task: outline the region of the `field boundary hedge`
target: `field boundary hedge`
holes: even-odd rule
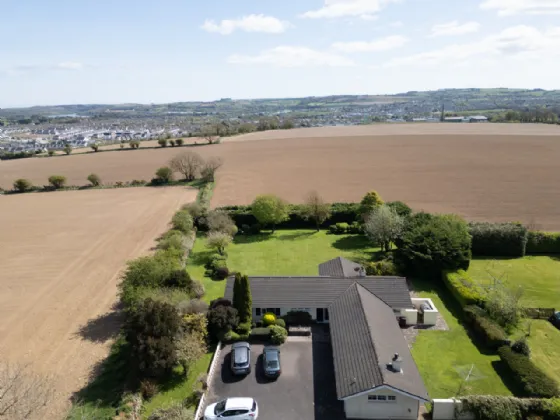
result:
[[[469,413],[473,414],[476,420],[485,420],[489,419],[498,420],[523,420],[529,418],[530,415],[539,416],[544,420],[560,420],[560,399],[556,398],[549,399],[531,398],[523,398],[499,396],[473,395],[461,398],[462,406],[460,410],[456,409],[456,415]]]
[[[471,222],[469,225],[469,232],[472,237],[472,252],[473,256],[504,256],[521,257],[525,256],[528,236],[528,229],[519,223],[500,223],[478,222]]]
[[[502,327],[489,318],[484,310],[475,305],[471,305],[464,308],[465,316],[465,320],[475,334],[480,340],[482,344],[493,350],[497,350],[502,346],[510,344],[506,333]]]
[[[463,308],[470,305],[474,305],[483,306],[486,299],[483,288],[475,282],[465,270],[459,270],[455,272],[449,271],[444,271],[442,274],[442,278],[444,283],[453,296]]]
[[[526,254],[560,254],[560,233],[554,233],[539,231],[528,231],[528,238],[526,248]]]

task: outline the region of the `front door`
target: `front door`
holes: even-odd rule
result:
[[[318,323],[324,322],[324,309],[322,308],[317,308],[316,313],[316,319]]]

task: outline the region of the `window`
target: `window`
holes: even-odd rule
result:
[[[368,401],[377,401],[377,395],[368,395]]]
[[[387,400],[387,396],[383,395],[378,395],[377,397],[378,401],[385,401]]]
[[[391,401],[396,401],[396,396],[388,396],[388,400]]]
[[[325,309],[324,316],[325,321],[329,321],[329,313],[328,309]]]
[[[261,316],[261,308],[255,308],[256,316]]]
[[[378,395],[368,395],[368,401],[371,402],[385,402],[387,401],[392,402],[396,402],[396,396]]]
[[[281,313],[280,308],[268,308],[267,307],[266,312],[269,312],[275,314],[276,316],[280,316]]]

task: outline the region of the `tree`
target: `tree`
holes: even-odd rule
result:
[[[170,138],[169,143],[172,147],[175,147],[176,143],[176,140],[172,139],[171,140]]]
[[[175,338],[180,332],[181,321],[177,311],[172,305],[162,302],[158,302],[148,298],[139,305],[136,310],[129,313],[124,327],[127,340],[131,346],[132,357],[141,373],[145,375],[157,377],[171,370],[177,364],[177,356],[175,342]]]
[[[231,236],[223,232],[214,231],[208,233],[206,247],[212,249],[216,249],[220,255],[224,254],[226,248],[231,244],[232,240]]]
[[[399,238],[402,233],[404,225],[404,221],[402,217],[398,215],[395,209],[383,204],[376,209],[366,217],[364,228],[366,235],[377,245],[381,245],[384,251],[389,252],[391,249],[391,245]]]
[[[133,149],[138,149],[140,145],[140,142],[136,140],[129,142],[129,146]]]
[[[185,234],[189,234],[192,232],[194,225],[193,219],[189,212],[185,210],[181,210],[174,215],[171,222],[173,229],[179,230]]]
[[[198,175],[204,163],[204,161],[201,156],[196,153],[192,152],[186,152],[179,154],[172,158],[169,163],[170,168],[175,172],[181,173],[186,181],[191,181],[195,179]]]
[[[237,327],[239,323],[238,311],[233,306],[225,306],[221,304],[215,305],[211,304],[211,308],[208,312],[208,330],[210,337],[214,340],[219,340],[222,335]]]
[[[207,226],[209,231],[214,232],[221,232],[225,233],[231,237],[235,236],[235,234],[239,231],[233,220],[225,211],[217,210],[212,210],[206,215],[205,222]]]
[[[53,399],[55,395],[51,378],[47,376],[42,376],[31,372],[28,367],[23,365],[2,363],[0,366],[0,418],[19,420],[34,418],[43,418],[42,414],[44,409]]]
[[[233,305],[237,310],[241,323],[251,322],[252,318],[252,296],[248,276],[237,273],[234,280],[233,299]]]
[[[424,213],[419,213],[414,215],[407,221],[403,235],[397,240],[396,261],[406,273],[415,275],[440,278],[442,270],[468,269],[471,257],[471,239],[466,222],[458,216],[452,215],[439,215],[435,216]]]
[[[168,143],[168,140],[164,138],[162,138],[158,140],[158,144],[162,147],[167,147]]]
[[[378,207],[385,203],[384,202],[376,191],[369,191],[363,198],[360,202],[359,213],[363,219]]]
[[[47,153],[48,153],[49,156],[53,156],[54,155],[56,151],[53,149],[48,149]]]
[[[288,205],[285,201],[278,197],[273,195],[259,195],[253,202],[251,206],[252,212],[255,218],[263,225],[272,225],[272,232],[275,232],[275,225],[289,219],[289,210]]]
[[[159,168],[156,172],[156,179],[158,183],[163,184],[167,184],[173,181],[173,172],[171,168],[166,166]]]
[[[320,225],[324,223],[331,215],[331,208],[330,204],[324,202],[320,195],[315,191],[311,191],[308,195],[305,201],[305,203],[302,209],[302,216],[307,220],[313,220],[316,226],[316,230],[319,231],[320,229]]]
[[[92,173],[87,178],[87,179],[92,185],[92,186],[96,187],[101,185],[101,181],[100,177],[96,174]]]
[[[63,149],[64,153],[67,155],[71,154],[73,149],[72,148],[70,145],[66,145]]]
[[[217,157],[212,157],[205,162],[202,167],[201,174],[203,179],[208,182],[213,182],[215,178],[215,172],[222,166],[223,162],[221,158]]]
[[[204,126],[201,131],[201,134],[204,139],[209,143],[207,144],[214,144],[218,142],[219,142],[220,137],[219,136],[219,129],[214,125],[209,124],[209,125]]]
[[[48,181],[55,189],[59,189],[63,187],[66,183],[66,178],[65,176],[57,175],[53,175],[48,178]]]
[[[189,370],[193,364],[199,360],[206,352],[207,348],[204,337],[197,333],[185,333],[176,338],[176,358],[178,362],[183,368],[183,374],[186,376],[189,372]]]
[[[181,138],[179,138],[175,140],[177,146],[182,146],[184,144],[184,140]]]
[[[29,191],[33,189],[33,184],[27,179],[16,179],[18,180],[14,181],[13,186],[14,190],[20,192],[25,192]]]
[[[294,124],[292,120],[286,119],[288,120],[284,120],[281,126],[282,129],[292,129],[294,128]]]
[[[98,152],[99,148],[99,146],[96,142],[95,144],[93,144],[90,146],[91,148],[94,152]]]
[[[521,301],[524,291],[522,287],[513,288],[509,288],[505,282],[501,278],[494,276],[488,271],[488,273],[492,279],[492,283],[488,289],[484,307],[491,319],[506,329],[510,330],[516,326],[523,317],[524,311]]]

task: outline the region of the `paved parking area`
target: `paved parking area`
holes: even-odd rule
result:
[[[228,397],[252,397],[259,403],[259,418],[266,420],[300,420],[304,419],[327,420],[335,420],[344,419],[342,404],[336,399],[331,343],[308,340],[307,342],[297,341],[289,341],[281,346],[281,365],[282,373],[279,379],[272,381],[264,377],[262,366],[262,354],[263,345],[252,345],[251,374],[247,376],[232,376],[230,369],[230,346],[226,346],[221,353],[216,372],[212,380],[209,403]]]

